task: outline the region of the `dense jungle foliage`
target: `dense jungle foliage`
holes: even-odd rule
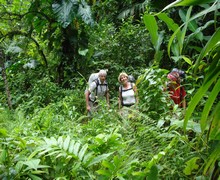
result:
[[[54,179],[58,180],[71,179],[121,179],[141,180],[170,179],[184,179],[213,180],[220,179],[220,55],[220,0],[179,0],[175,1],[165,0],[126,0],[122,1],[108,0],[0,0],[0,80],[0,179],[30,179],[37,180]],[[110,108],[106,108],[104,104],[100,104],[99,112],[91,118],[87,117],[86,112],[84,93],[87,81],[90,74],[101,69],[108,69],[108,81],[110,92]],[[116,77],[123,71],[132,74],[136,79],[140,103],[126,116],[120,116],[118,108],[118,90],[119,84]],[[163,91],[166,85],[168,71],[175,67],[186,71],[186,78],[182,81],[187,93],[187,106],[186,110],[179,108],[171,101],[167,92]]]

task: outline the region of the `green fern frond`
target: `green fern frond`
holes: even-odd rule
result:
[[[98,163],[105,159],[113,153],[103,154],[96,157],[93,154],[93,152],[87,152],[88,147],[88,143],[83,145],[79,142],[72,139],[68,136],[64,138],[61,136],[56,139],[54,137],[48,138],[44,138],[44,143],[40,146],[38,150],[37,149],[39,155],[44,156],[42,155],[54,157],[55,159],[60,158],[64,158],[69,160],[72,159],[77,161],[83,164],[85,166],[83,167],[88,167]],[[32,156],[30,157],[32,157],[37,154],[35,151]]]

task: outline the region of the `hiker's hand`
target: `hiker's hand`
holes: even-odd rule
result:
[[[87,109],[88,112],[89,110],[90,112],[91,108],[88,104]]]

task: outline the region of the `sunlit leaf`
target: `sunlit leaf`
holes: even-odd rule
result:
[[[103,165],[104,167],[110,169],[108,170],[113,171],[115,168],[114,164],[110,162],[106,161],[103,161],[102,163],[102,167]]]
[[[112,153],[107,153],[109,154],[103,154],[96,157],[88,164],[88,168],[90,166],[98,163],[110,156]]]
[[[187,57],[186,56],[182,56],[182,57],[185,61],[186,62],[190,65],[192,65],[192,61]]]
[[[27,170],[28,169],[33,169],[37,170],[40,162],[40,159],[33,159],[29,160],[22,163],[28,166]]]
[[[164,8],[163,11],[164,11],[170,8],[177,6],[189,6],[203,4],[217,1],[215,0],[177,0],[175,1]]]
[[[82,161],[83,158],[88,147],[88,144],[87,144],[83,145],[83,146],[80,150],[78,154],[79,159]]]
[[[70,136],[67,136],[64,142],[63,147],[65,151],[68,149],[70,142]]]
[[[155,48],[158,40],[158,28],[157,23],[154,16],[147,14],[145,14],[143,18],[144,20],[145,25],[147,28],[150,34],[152,43],[154,46]]]
[[[74,153],[76,155],[78,155],[79,148],[81,144],[78,142],[76,142],[74,146],[73,154]]]
[[[2,128],[0,130],[0,136],[4,137],[7,136],[7,130]]]
[[[197,170],[199,167],[198,163],[197,165],[197,160],[201,159],[198,157],[194,157],[192,158],[186,162],[186,166],[187,165],[184,170],[184,173],[187,175],[191,175],[193,170]]]

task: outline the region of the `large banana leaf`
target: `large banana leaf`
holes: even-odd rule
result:
[[[196,61],[194,71],[196,72],[200,63],[200,62],[207,54],[209,52],[218,44],[220,43],[220,28],[217,30],[216,31],[210,39],[206,45],[203,49],[198,58]]]
[[[62,0],[62,1],[52,4],[52,8],[57,18],[59,23],[61,24],[63,28],[66,28],[72,21],[74,17],[76,17],[78,10],[79,7],[78,0]]]
[[[163,34],[158,32],[158,28],[156,20],[154,16],[149,14],[145,14],[143,18],[144,20],[145,25],[149,32],[151,39],[151,41],[153,45],[155,50],[154,61],[159,63],[162,58],[162,53],[164,52],[160,51],[160,47],[163,39]]]
[[[219,79],[220,71],[220,63],[218,63],[220,59],[220,53],[216,53],[212,63],[206,75],[204,82],[192,99],[187,109],[185,118],[184,123],[184,129],[186,129],[186,127],[187,123],[195,108],[201,99],[204,95],[209,89],[213,83],[214,83]],[[208,103],[205,107],[203,111],[201,123],[201,127],[203,131],[204,131],[207,121],[207,115],[209,112],[214,102],[215,98],[220,91],[219,84],[219,82],[217,82],[216,85],[211,92],[210,96],[207,102]],[[214,97],[211,97],[212,96]]]
[[[90,7],[85,1],[71,0],[62,0],[59,2],[57,2],[53,4],[52,5],[53,12],[54,12],[57,18],[59,23],[61,24],[63,28],[65,28],[76,18],[81,18],[85,23],[89,23],[88,24],[93,22],[92,19]]]
[[[204,16],[209,13],[211,12],[215,12],[219,9],[220,9],[219,1],[215,1],[209,8],[205,9],[202,11],[194,15],[190,18],[177,29],[176,30],[171,37],[168,44],[168,54],[170,57],[170,52],[171,46],[173,42],[176,37],[179,39],[177,36],[177,33],[178,35],[180,30],[184,25],[186,28],[186,24],[188,24],[195,20],[196,19],[200,17]],[[183,1],[175,1],[175,2],[171,4],[166,7],[165,7],[163,11],[169,8],[173,7],[178,3]],[[196,66],[196,68],[198,64],[201,59],[199,60],[197,60]],[[180,49],[181,51],[181,46]],[[209,0],[208,2],[210,2]],[[182,34],[183,36],[183,33]]]
[[[193,33],[196,32],[199,27],[198,26],[195,20],[192,20],[192,21],[188,23],[188,27]],[[186,12],[184,10],[180,9],[179,12],[179,14],[183,22],[185,23],[187,19],[186,16]],[[195,37],[199,40],[202,41],[203,39],[203,33],[201,31],[197,31],[199,32],[195,33]]]
[[[158,28],[157,23],[154,16],[149,14],[145,14],[143,18],[144,20],[145,25],[148,30],[150,34],[152,45],[153,43],[155,50],[157,45],[158,39]]]

